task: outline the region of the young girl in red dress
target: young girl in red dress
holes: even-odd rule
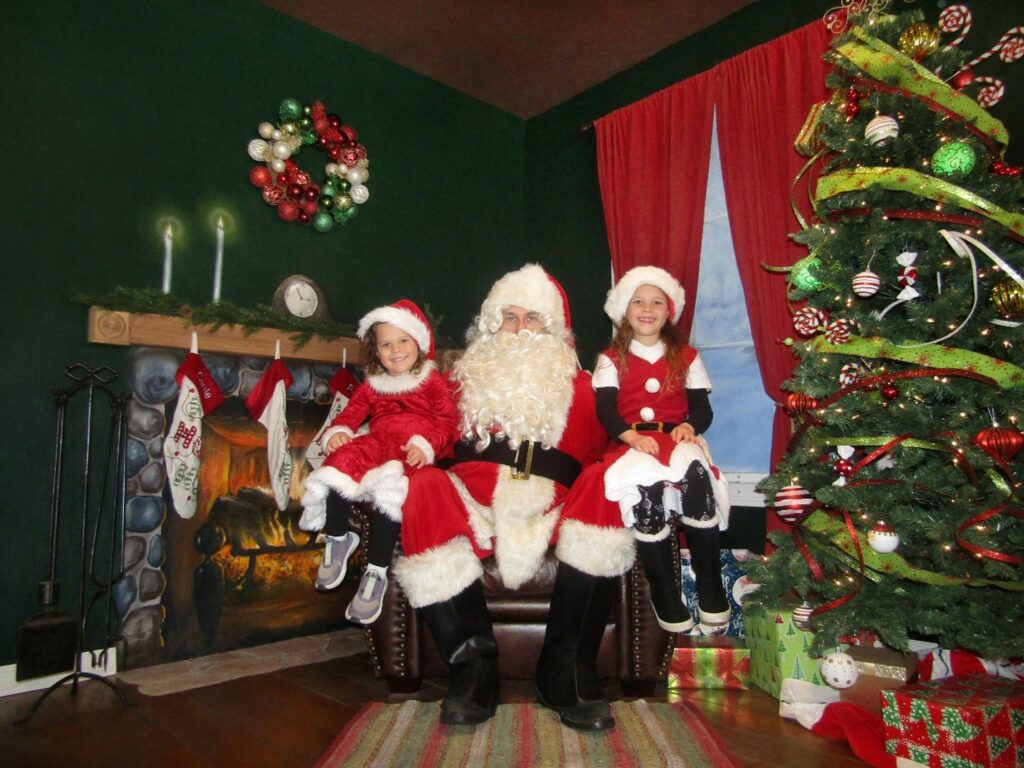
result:
[[[329,453],[322,466],[308,475],[302,501],[304,508],[299,524],[304,530],[323,530],[326,551],[315,582],[318,589],[329,590],[340,586],[346,574],[348,560],[360,542],[359,535],[349,530],[348,519],[352,501],[371,501],[374,505],[372,535],[367,551],[368,564],[354,598],[345,611],[346,619],[368,625],[379,617],[408,487],[408,473],[431,464],[448,453],[458,431],[459,416],[450,383],[435,367],[432,332],[424,315],[412,301],[404,300],[373,310],[361,319],[356,334],[367,345],[370,359],[364,380],[322,436]],[[359,429],[368,420],[369,432]]]
[[[613,343],[597,358],[593,379],[599,419],[614,439],[605,455],[604,499],[618,504],[625,525],[633,529],[638,552],[652,591],[652,600],[659,623],[666,631],[681,632],[692,630],[695,622],[683,600],[669,542],[673,530],[671,515],[682,517],[697,585],[699,622],[705,635],[723,632],[729,621],[730,607],[720,574],[720,530],[727,528],[729,507],[726,481],[713,465],[702,434],[711,425],[710,379],[697,351],[684,343],[677,325],[686,299],[682,286],[669,273],[657,267],[643,266],[629,270],[609,293],[604,309],[617,328]]]

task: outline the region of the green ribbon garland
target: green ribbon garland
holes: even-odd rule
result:
[[[890,359],[933,368],[953,368],[973,371],[993,379],[1004,389],[1024,387],[1024,369],[1008,362],[979,353],[942,345],[933,345],[929,347],[901,347],[879,337],[861,337],[851,336],[848,342],[838,345],[829,343],[822,334],[810,341],[810,347],[817,352],[825,354],[837,354],[870,358]]]
[[[846,445],[858,447],[869,446],[882,446],[896,439],[895,435],[887,436],[869,436],[859,437],[851,436],[829,437],[821,437],[806,441],[808,445],[821,447]],[[948,446],[917,438],[908,438],[900,442],[901,446],[926,450],[945,451],[949,450]]]
[[[1002,122],[994,118],[973,99],[955,90],[935,75],[904,54],[880,40],[867,34],[863,29],[858,27],[852,30],[852,34],[862,42],[849,41],[836,46],[835,50],[875,80],[888,85],[900,87],[912,94],[935,103],[974,126],[980,134],[990,138],[1002,149],[1009,144],[1009,135]]]
[[[956,185],[912,169],[897,167],[860,167],[855,169],[839,171],[819,178],[815,193],[816,199],[820,201],[845,192],[858,192],[875,185],[894,191],[905,192],[943,204],[952,203],[966,210],[970,210],[1002,225],[1019,237],[1024,236],[1024,215],[1006,211],[982,197]]]
[[[935,586],[990,586],[1016,592],[1024,591],[1024,582],[1014,581],[1001,581],[983,578],[970,578],[956,577],[938,573],[914,566],[895,553],[878,553],[867,545],[866,536],[858,531],[858,539],[861,544],[862,556],[866,567],[878,573],[898,576],[917,583]],[[856,545],[850,538],[850,534],[843,522],[822,510],[817,510],[803,522],[803,526],[808,530],[826,539],[843,552],[852,556],[856,551]],[[873,581],[878,580],[870,576]]]

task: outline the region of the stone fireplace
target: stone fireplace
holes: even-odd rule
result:
[[[197,513],[188,520],[177,514],[167,486],[162,451],[168,421],[172,418],[178,390],[175,376],[188,342],[174,349],[133,344],[128,356],[129,387],[124,558],[126,571],[113,587],[121,634],[126,640],[125,668],[135,668],[343,627],[343,613],[358,577],[354,572],[335,593],[319,593],[312,586],[323,549],[314,536],[298,528],[303,481],[311,469],[304,458],[306,448],[326,417],[332,396],[327,384],[339,365],[311,360],[291,359],[282,353],[294,380],[287,392],[287,414],[294,471],[288,508],[280,512],[275,504],[267,470],[265,429],[249,415],[244,402],[271,359],[205,351],[201,336],[199,352],[226,399],[218,409],[204,418]]]

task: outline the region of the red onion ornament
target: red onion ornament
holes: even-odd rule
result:
[[[795,392],[787,394],[783,408],[789,416],[793,418],[798,418],[815,409],[819,406],[816,398],[801,392]]]
[[[991,455],[1000,459],[1004,462],[1010,462],[1024,447],[1024,435],[1014,427],[1002,427],[994,426],[982,430],[972,439],[972,443]]]

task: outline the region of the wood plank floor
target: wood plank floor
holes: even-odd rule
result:
[[[58,766],[132,768],[309,768],[363,704],[374,700],[403,700],[390,696],[383,682],[374,678],[367,653],[354,655],[161,696],[145,696],[134,687],[123,685],[130,704],[125,708],[107,686],[93,681],[84,682],[73,697],[68,687],[52,693],[26,725],[14,724],[30,710],[39,693],[26,693],[0,699],[0,766],[27,768]],[[673,694],[696,704],[743,765],[749,768],[853,768],[866,765],[854,757],[845,743],[822,739],[777,715],[778,702],[755,688],[749,691],[689,690]],[[502,702],[533,701],[532,684],[520,681],[503,682]],[[419,698],[439,699],[442,691],[437,681],[426,681]],[[670,693],[661,689],[651,701],[668,701]]]

